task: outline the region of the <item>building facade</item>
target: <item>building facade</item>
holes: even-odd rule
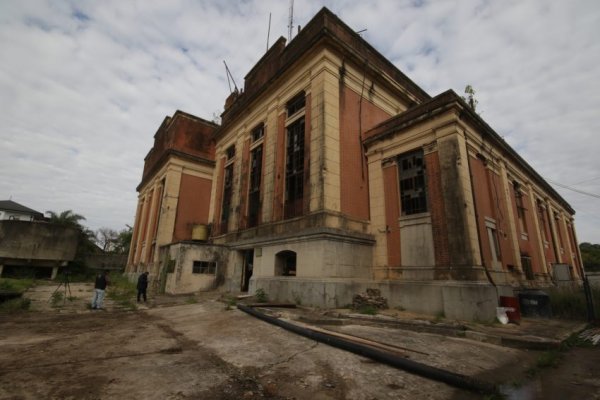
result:
[[[521,288],[552,284],[557,270],[575,280],[582,275],[571,207],[454,92],[449,91],[432,98],[326,8],[321,10],[289,44],[281,37],[246,75],[243,91],[232,93],[226,101],[221,126],[213,128],[214,158],[209,197],[197,199],[192,208],[204,211],[213,228],[202,259],[186,261],[182,275],[197,263],[215,261],[210,270],[224,289],[254,292],[261,287],[273,299],[330,307],[350,304],[353,295],[370,288],[379,288],[392,306],[465,319],[493,317],[499,294],[510,294]],[[157,174],[147,174],[142,180],[130,265],[159,260],[155,247],[183,240],[166,234],[167,241],[148,241],[156,228],[149,215],[157,215],[158,204],[167,198]],[[171,220],[192,224],[173,203]],[[199,286],[187,285],[187,291]]]

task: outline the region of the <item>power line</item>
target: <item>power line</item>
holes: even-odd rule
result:
[[[560,183],[549,180],[546,180],[549,182],[554,185],[573,191],[581,194],[600,199],[600,195],[587,192],[565,185]]]

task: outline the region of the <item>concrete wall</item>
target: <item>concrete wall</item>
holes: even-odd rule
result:
[[[194,292],[215,289],[219,284],[224,282],[224,278],[228,268],[228,260],[226,256],[227,252],[222,247],[197,243],[179,243],[169,247],[169,260],[174,272],[166,272],[166,281],[165,292],[171,294],[193,293]],[[215,274],[203,274],[193,273],[193,261],[201,261],[216,262],[216,270]],[[170,267],[167,265],[161,268]]]
[[[117,270],[124,270],[127,260],[127,255],[123,254],[88,254],[83,256],[83,259],[87,267],[91,269],[104,270],[102,269]]]
[[[72,261],[75,255],[78,243],[78,233],[76,229],[43,222],[35,222],[23,221],[5,220],[0,222],[0,259],[31,260],[43,260]]]
[[[443,314],[446,318],[464,320],[492,321],[495,317],[496,308],[498,304],[497,290],[491,285],[484,283],[458,282],[413,282],[331,279],[315,279],[286,277],[256,278],[252,277],[251,282],[251,294],[258,289],[263,289],[272,301],[290,302],[304,305],[331,308],[345,307],[352,303],[352,297],[359,293],[364,293],[368,287],[381,290],[381,295],[387,299],[390,308],[402,308],[406,310],[433,315]]]

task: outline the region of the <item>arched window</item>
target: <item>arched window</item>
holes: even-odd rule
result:
[[[280,252],[275,255],[275,272],[276,276],[296,276],[296,253],[292,251],[286,250]]]

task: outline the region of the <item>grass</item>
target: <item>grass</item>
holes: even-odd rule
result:
[[[196,298],[194,297],[190,297],[185,300],[185,303],[190,304],[196,304],[198,302]]]
[[[546,293],[549,295],[553,316],[557,318],[565,319],[586,320],[588,316],[585,296],[583,287],[578,286],[574,287],[559,287],[546,289]],[[593,300],[596,310],[596,315],[600,315],[600,287],[592,287],[591,290]]]
[[[30,278],[19,279],[7,278],[0,278],[0,291],[17,292],[22,293],[31,287],[35,286],[35,280]]]
[[[0,303],[0,313],[14,313],[26,311],[30,310],[31,302],[28,298],[16,298]]]
[[[62,292],[55,291],[52,295],[51,298],[51,303],[52,307],[57,307],[61,306],[59,304],[62,300],[63,302],[64,297]]]
[[[357,311],[358,313],[368,315],[375,315],[379,312],[378,311],[375,307],[367,305],[360,307]]]
[[[124,275],[112,275],[109,277],[110,283],[107,289],[107,297],[115,302],[119,306],[122,308],[132,310],[136,310],[137,306],[134,302],[137,292],[136,285],[128,280]]]
[[[268,296],[266,292],[261,288],[260,288],[256,290],[255,295],[256,301],[259,303],[264,303],[268,302]]]

